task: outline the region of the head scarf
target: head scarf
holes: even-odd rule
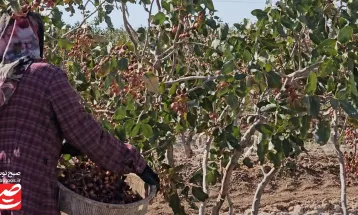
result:
[[[0,110],[7,104],[17,88],[19,82],[23,76],[24,71],[35,61],[41,60],[43,56],[43,45],[44,37],[43,39],[44,32],[42,20],[40,15],[30,12],[22,16],[15,16],[10,13],[3,13],[0,19],[0,59],[2,60],[0,64]]]

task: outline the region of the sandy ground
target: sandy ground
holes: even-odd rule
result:
[[[260,214],[341,214],[340,202],[339,168],[338,161],[331,145],[321,146],[312,144],[308,147],[310,156],[304,154],[300,155],[296,171],[291,171],[287,169],[283,169],[276,175],[274,179],[266,188],[262,197],[261,203]],[[235,214],[247,214],[251,206],[256,187],[262,178],[261,169],[257,166],[250,169],[246,167],[235,170],[233,175],[230,193],[233,202]],[[187,168],[182,171],[189,173],[195,169],[199,168],[201,160],[201,153],[204,148],[196,143],[193,147],[195,155],[189,160],[186,158],[180,145],[175,148],[175,159],[178,164],[186,163]],[[158,196],[150,207],[147,215],[169,215],[173,213],[167,203],[164,201],[162,196]],[[358,214],[358,184],[353,184],[347,188],[347,192],[348,206],[350,210],[350,214]],[[211,187],[210,194],[209,208],[213,205],[218,193],[218,186]],[[189,208],[187,203],[183,203],[188,214],[198,214],[198,212]],[[226,201],[222,208],[222,214],[227,214],[228,210],[228,205]],[[208,209],[206,214],[210,214]],[[342,149],[347,151],[347,148]]]

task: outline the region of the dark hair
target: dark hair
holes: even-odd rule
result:
[[[39,39],[40,53],[41,58],[43,58],[44,44],[44,24],[41,15],[37,13],[31,12],[30,11],[29,16],[30,16],[36,19],[36,20],[38,24],[38,30],[37,34]]]

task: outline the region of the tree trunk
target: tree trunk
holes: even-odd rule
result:
[[[272,179],[279,169],[280,168],[272,168],[269,173],[266,174],[263,169],[262,171],[264,175],[264,177],[263,179],[258,186],[256,190],[255,196],[253,201],[251,214],[254,215],[258,215],[259,210],[260,206],[260,201],[264,190],[267,185]]]
[[[207,194],[209,195],[209,190],[207,184],[206,178],[207,172],[208,159],[211,143],[213,139],[213,137],[211,136],[207,138],[205,150],[203,154],[202,166],[203,174],[203,178],[202,183],[203,191]],[[205,215],[205,211],[207,203],[207,199],[206,201],[202,202],[199,209],[199,215]]]
[[[234,215],[234,212],[233,203],[231,199],[230,194],[227,194],[227,198],[229,206],[229,211],[228,215]]]
[[[250,146],[252,145],[251,136],[254,134],[256,125],[258,125],[261,121],[261,119],[257,119],[249,128],[245,133],[242,138],[240,142],[240,148],[234,150],[234,152],[225,170],[225,172],[222,181],[220,192],[216,201],[215,205],[214,205],[212,210],[211,215],[219,215],[219,212],[224,201],[227,196],[231,183],[231,179],[232,173],[234,169],[237,164],[239,159],[243,153],[245,148]]]
[[[173,149],[173,145],[171,145],[167,148],[166,152],[166,156],[167,162],[169,166],[173,167],[175,166]]]
[[[344,215],[348,215],[347,203],[346,192],[346,173],[345,168],[344,157],[342,152],[340,149],[339,141],[338,122],[337,110],[334,110],[333,113],[332,124],[331,137],[332,143],[333,145],[338,158],[340,169],[340,174],[341,194],[341,204],[342,210]]]
[[[188,135],[188,137],[185,137],[185,133],[183,133],[181,134],[181,138],[185,153],[187,158],[191,158],[193,156],[193,152],[190,145],[194,134],[194,132],[190,132]]]

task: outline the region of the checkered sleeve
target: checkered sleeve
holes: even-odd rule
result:
[[[88,156],[92,161],[108,170],[122,174],[135,173],[141,174],[146,166],[145,161],[136,148],[128,144],[123,143],[104,130],[100,124],[94,120],[94,119],[90,114],[86,112],[81,102],[80,96],[70,84],[66,75],[62,70],[58,70],[54,76],[49,87],[49,92],[51,104],[61,128],[65,139]]]

